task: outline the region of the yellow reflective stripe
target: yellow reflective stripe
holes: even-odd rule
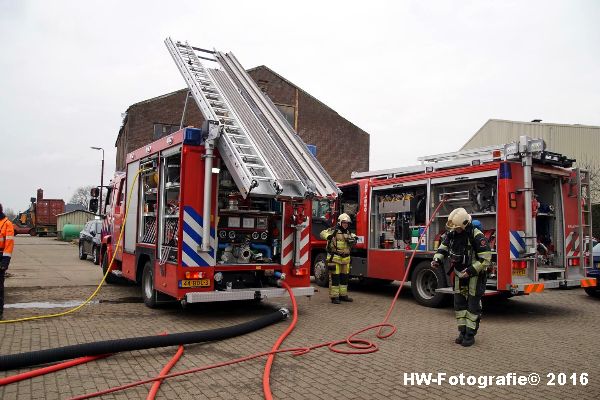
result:
[[[479,318],[479,316],[470,312],[467,309],[466,315],[465,313],[466,318],[476,323]]]
[[[14,240],[14,236],[6,236],[6,240]]]
[[[12,253],[3,253],[2,256],[5,257],[12,257]]]

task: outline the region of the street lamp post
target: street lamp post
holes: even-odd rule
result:
[[[100,150],[102,151],[101,175],[100,187],[99,210],[99,215],[102,215],[102,201],[103,181],[104,161],[104,149],[100,147],[93,147],[92,145],[91,149]]]

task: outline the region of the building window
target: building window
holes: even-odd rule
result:
[[[293,128],[295,128],[295,107],[289,105],[277,104],[276,105],[276,106],[285,119],[286,119]]]
[[[173,133],[179,130],[179,125],[165,124],[158,123],[154,123],[154,139],[157,139]]]

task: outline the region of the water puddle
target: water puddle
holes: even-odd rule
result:
[[[39,308],[43,309],[60,308],[70,308],[78,306],[82,304],[82,301],[68,301],[64,302],[31,302],[23,303],[5,304],[4,307],[7,308],[26,309]],[[98,304],[100,301],[92,301],[88,304]]]
[[[3,305],[5,308],[24,309],[41,309],[64,308],[72,308],[80,305],[84,302],[76,299],[71,301],[59,302],[32,302],[8,304]],[[125,298],[93,300],[87,304],[98,304],[102,303],[113,304],[142,303],[143,299],[140,297],[123,297]]]

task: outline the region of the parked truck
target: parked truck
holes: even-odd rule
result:
[[[407,269],[414,297],[421,304],[434,307],[442,304],[446,293],[452,293],[453,276],[448,265],[445,270],[432,268],[430,262],[442,239],[448,214],[455,208],[462,207],[479,221],[493,251],[493,267],[487,282],[487,295],[521,295],[540,291],[546,288],[580,286],[591,287],[596,285],[596,279],[586,272],[592,271],[590,177],[588,172],[572,167],[574,160],[546,150],[544,140],[521,137],[519,141],[508,144],[420,158],[421,164],[416,166],[351,174],[353,180],[339,186],[342,192],[337,202],[313,201],[313,233],[311,238],[314,275],[318,284],[326,287],[328,280],[325,259],[325,242],[319,239],[317,225],[325,226],[334,222],[333,214],[344,212],[351,216],[358,242],[351,256],[352,276],[373,282],[389,282],[402,279]],[[416,253],[412,265],[406,265],[414,249]],[[425,226],[432,217],[432,224],[426,233]],[[432,214],[443,200],[438,215]]]
[[[185,128],[127,154],[125,171],[116,175],[109,186],[102,236],[101,263],[104,272],[109,272],[110,262],[115,258],[107,278],[109,283],[121,277],[141,284],[144,303],[153,308],[163,299],[177,299],[183,303],[247,300],[286,296],[286,290],[276,285],[283,278],[292,288],[295,296],[312,295],[315,289],[310,286],[310,210],[312,198],[336,198],[338,190],[335,184],[277,109],[255,84],[232,54],[204,50],[167,39],[166,44],[206,120],[201,128]],[[206,68],[200,59],[214,63],[219,69]]]
[[[43,189],[38,189],[36,198],[31,198],[29,207],[26,211],[20,212],[17,215],[12,221],[15,229],[15,234],[28,234],[32,236],[38,235],[42,236],[51,235],[56,235],[57,231],[57,215],[63,213],[66,205],[62,199],[43,199]]]

